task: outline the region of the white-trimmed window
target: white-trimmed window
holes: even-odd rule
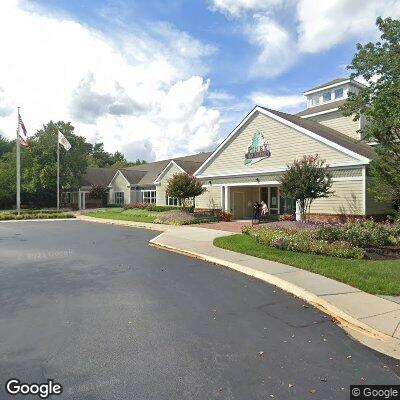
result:
[[[168,206],[180,206],[180,202],[178,198],[167,196],[167,202],[166,202]]]
[[[314,96],[316,97],[313,97],[311,102],[314,106],[319,104],[319,96]]]
[[[115,192],[115,204],[122,205],[124,204],[124,192]]]
[[[155,204],[156,202],[156,190],[142,190],[142,202],[147,203]]]
[[[343,89],[344,88],[339,88],[334,91],[335,99],[342,98],[344,94]]]
[[[328,92],[324,92],[323,95],[323,101],[326,102],[330,101],[331,99],[331,93],[329,90]]]

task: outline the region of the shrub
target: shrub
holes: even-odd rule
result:
[[[4,212],[0,212],[0,221],[13,220],[20,220],[41,219],[50,219],[71,218],[75,218],[74,214],[70,213],[67,213],[59,211],[34,211],[30,210],[29,212],[24,211],[19,214],[15,211]]]
[[[174,211],[169,211],[161,213],[154,221],[154,223],[166,224],[173,225],[187,225],[192,224],[205,223],[216,220],[215,216],[209,215],[194,214],[186,211],[178,210],[172,210]]]
[[[242,233],[252,236],[258,242],[267,246],[275,247],[284,250],[296,251],[313,254],[326,255],[334,257],[364,259],[364,252],[361,248],[354,246],[350,243],[342,241],[336,241],[330,242],[326,240],[316,239],[314,233],[310,230],[295,228],[278,228],[256,227],[246,227],[242,228]]]
[[[295,221],[296,219],[294,214],[282,214],[281,216],[280,214],[278,220],[281,221]]]
[[[226,222],[230,222],[232,219],[232,213],[219,210],[215,212],[215,214],[216,218],[220,221]]]
[[[377,223],[372,220],[367,221],[357,221],[339,225],[332,226],[328,225],[323,226],[316,230],[315,237],[320,240],[324,240],[329,242],[340,241],[345,241],[355,246],[364,247],[371,247],[391,245],[397,245],[400,241],[400,224]]]

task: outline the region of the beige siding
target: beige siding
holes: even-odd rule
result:
[[[279,168],[283,168],[294,160],[306,154],[318,154],[330,164],[351,162],[355,160],[349,156],[302,133],[260,113],[255,113],[253,117],[248,121],[213,160],[201,174],[202,176],[215,175],[220,175],[236,173],[242,173],[259,172],[271,169]],[[244,158],[248,145],[256,131],[260,131],[268,142],[271,150],[271,157],[262,160],[252,165],[244,165]]]
[[[115,192],[124,192],[124,200],[125,204],[129,204],[130,202],[130,187],[128,187],[129,183],[128,182],[123,176],[121,173],[118,173],[114,180],[111,183],[111,187],[109,193],[109,203],[114,204],[115,202]]]
[[[375,200],[368,190],[368,185],[369,181],[367,178],[367,184],[366,201],[367,215],[374,215],[387,214],[392,210],[393,210],[392,204],[387,202],[380,202]]]
[[[196,208],[203,209],[220,209],[221,207],[221,187],[219,186],[210,186],[206,188],[206,192],[199,196],[195,198],[195,204]]]
[[[182,173],[182,171],[178,167],[173,164],[172,164],[163,176],[160,182],[160,185],[156,186],[156,201],[157,205],[166,205],[166,188],[168,184],[168,181],[174,174],[178,173]]]
[[[333,182],[332,189],[335,193],[331,196],[327,198],[318,199],[313,202],[311,209],[311,213],[322,214],[340,214],[359,215],[363,215],[363,184],[361,179],[359,180],[339,181]]]
[[[336,130],[356,140],[360,140],[360,135],[357,131],[360,127],[360,121],[353,121],[353,117],[344,117],[340,111],[329,113],[308,118],[313,120]]]

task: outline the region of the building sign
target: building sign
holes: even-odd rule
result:
[[[247,152],[245,153],[244,164],[246,165],[250,165],[262,160],[271,156],[270,148],[268,143],[261,132],[257,131],[253,136],[252,140],[248,143]]]

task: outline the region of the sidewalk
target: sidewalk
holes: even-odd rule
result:
[[[218,248],[212,245],[214,238],[232,234],[229,232],[189,226],[166,231],[150,241],[151,245],[184,254],[227,267],[270,283],[310,303],[333,317],[351,335],[368,346],[395,358],[400,359],[400,304],[386,299],[363,292],[350,286],[322,276],[290,266]]]

